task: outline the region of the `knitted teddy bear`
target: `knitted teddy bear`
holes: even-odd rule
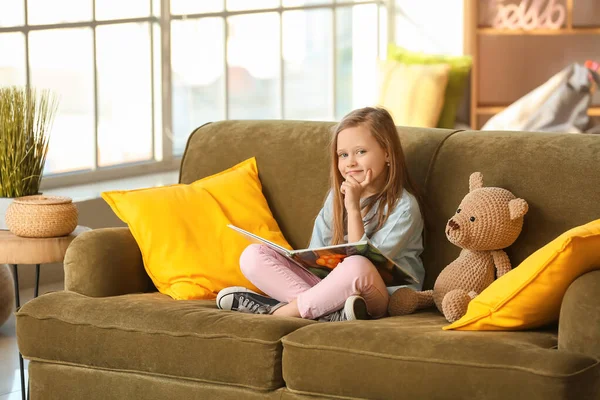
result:
[[[517,198],[508,190],[495,187],[483,187],[483,175],[476,171],[469,178],[469,193],[465,196],[455,214],[447,223],[445,231],[449,241],[462,249],[458,258],[445,267],[436,279],[433,290],[417,292],[409,288],[401,288],[394,292],[390,299],[388,310],[391,316],[409,314],[419,309],[436,306],[450,323],[459,319],[466,313],[469,302],[479,294],[494,281],[495,276],[500,277],[511,270],[511,264],[507,255],[502,249],[511,245],[520,234],[523,223],[523,217],[529,209],[526,200]]]

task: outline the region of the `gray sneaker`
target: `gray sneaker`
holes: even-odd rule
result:
[[[277,309],[286,304],[269,297],[261,295],[244,287],[229,287],[221,290],[218,294],[216,301],[217,306],[219,309],[258,314],[271,314]]]
[[[367,311],[366,301],[361,296],[353,295],[346,300],[343,308],[323,316],[318,319],[318,321],[325,322],[347,321],[354,320],[366,320],[371,318]]]

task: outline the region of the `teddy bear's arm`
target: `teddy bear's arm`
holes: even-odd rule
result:
[[[497,278],[502,276],[511,270],[511,263],[509,258],[507,254],[502,250],[497,250],[491,252],[497,273]]]

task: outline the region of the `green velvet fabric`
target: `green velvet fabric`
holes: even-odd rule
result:
[[[592,393],[600,393],[600,361],[588,356],[556,350],[557,338],[555,330],[522,332],[484,332],[444,331],[440,328],[448,323],[438,312],[433,310],[412,315],[366,322],[362,321],[319,324],[299,329],[284,338],[283,368],[284,378],[289,390],[333,396],[345,396],[362,398],[451,399],[591,399]]]
[[[600,218],[600,174],[599,170],[600,150],[600,135],[589,135],[512,132],[458,132],[449,137],[439,149],[427,183],[426,194],[431,210],[423,260],[427,270],[426,287],[431,288],[440,271],[458,256],[460,249],[449,242],[445,237],[444,228],[449,218],[453,216],[461,200],[468,192],[469,175],[476,171],[483,172],[484,186],[496,186],[506,188],[529,203],[529,210],[524,219],[523,230],[516,242],[506,250],[514,268],[531,254],[564,232],[572,228]]]
[[[182,160],[180,182],[189,183],[224,170],[248,158],[255,156],[264,193],[275,218],[289,243],[295,248],[305,248],[309,242],[314,220],[325,199],[329,186],[330,159],[328,150],[331,137],[331,129],[336,124],[327,122],[281,121],[223,121],[205,125],[196,130],[191,136]],[[419,186],[423,186],[432,156],[440,142],[453,131],[449,130],[414,128],[401,128],[400,135],[411,174]]]
[[[29,364],[29,372],[31,379],[30,395],[31,400],[121,400],[125,399],[162,400],[178,399],[193,400],[207,400],[211,399],[226,400],[238,400],[242,399],[255,400],[280,400],[285,389],[281,388],[273,391],[261,391],[227,385],[215,384],[193,379],[183,379],[158,374],[91,368],[74,365],[34,361]]]
[[[181,379],[161,375],[131,371],[116,371],[69,364],[41,362],[36,360],[30,362],[28,372],[31,379],[30,390],[30,400],[112,400],[133,399],[156,400],[184,399],[189,400],[206,400],[210,399],[221,400],[317,400],[331,398],[316,395],[304,395],[298,392],[291,392],[285,387],[270,391],[260,391],[228,385],[213,384],[193,379]]]
[[[90,296],[96,297],[113,296],[130,293],[145,292],[155,288],[145,271],[140,250],[128,228],[107,228],[85,232],[75,238],[68,248],[64,260],[65,282],[65,289]]]
[[[561,308],[559,324],[559,349],[583,354],[600,359],[600,269],[583,275],[572,283],[564,296]]]
[[[197,379],[214,383],[223,383],[255,390],[273,390],[284,385],[281,368],[281,338],[298,328],[316,323],[308,320],[244,314],[216,309],[214,301],[177,301],[159,293],[137,294],[99,298],[87,297],[76,293],[63,291],[44,295],[25,304],[17,314],[17,332],[19,348],[24,357],[35,359],[85,365],[95,368],[136,371],[176,377]]]

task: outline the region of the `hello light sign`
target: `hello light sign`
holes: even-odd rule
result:
[[[560,29],[564,24],[566,17],[566,8],[556,0],[522,0],[518,3],[508,3],[504,0],[490,0],[491,9],[496,11],[493,19],[492,26],[497,29],[509,29],[514,30],[521,29],[525,30],[542,29]]]

